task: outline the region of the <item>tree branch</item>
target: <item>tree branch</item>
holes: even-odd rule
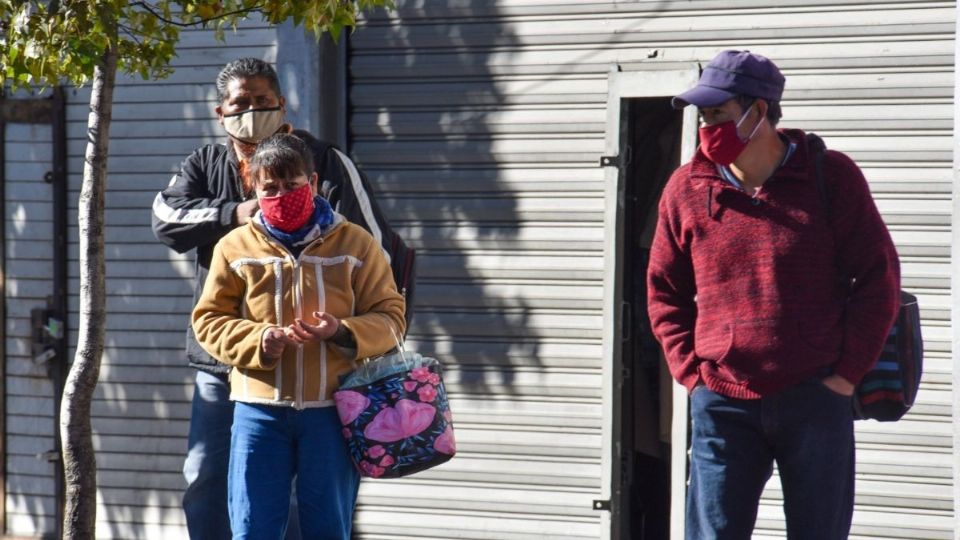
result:
[[[255,12],[260,12],[263,6],[256,6],[225,13],[210,18],[202,19],[189,23],[180,22],[165,18],[162,14],[158,12],[152,7],[145,2],[141,1],[131,2],[131,5],[139,6],[164,23],[186,28],[200,25],[204,25],[208,22],[236,15],[244,15]]]
[[[121,30],[131,38],[139,45],[142,45],[143,43],[135,33],[133,29],[128,26],[122,24],[118,24],[118,28]]]

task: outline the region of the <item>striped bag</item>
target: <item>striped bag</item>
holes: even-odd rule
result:
[[[854,415],[856,419],[873,419],[881,422],[898,420],[913,406],[918,390],[922,372],[923,354],[919,307],[916,297],[901,290],[901,306],[894,324],[889,334],[882,353],[875,366],[861,381],[856,388],[853,402],[854,406]]]

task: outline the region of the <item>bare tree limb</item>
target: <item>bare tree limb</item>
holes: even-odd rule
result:
[[[80,295],[78,340],[74,360],[66,379],[60,407],[62,450],[65,480],[65,497],[63,540],[91,540],[95,538],[96,512],[96,459],[92,442],[91,403],[98,379],[105,338],[105,278],[103,214],[106,182],[109,130],[112,118],[113,96],[117,66],[117,50],[109,46],[95,67],[91,96],[83,179],[78,205],[80,286]]]
[[[126,25],[118,24],[118,28],[131,38],[139,45],[142,45],[142,42],[140,38],[135,32],[135,30]]]
[[[261,12],[262,6],[256,6],[223,13],[213,17],[200,19],[194,22],[186,23],[169,19],[165,17],[151,6],[145,2],[141,1],[131,2],[131,5],[138,6],[142,8],[161,21],[168,24],[184,28],[186,28],[204,25],[209,22],[235,15],[244,15],[255,12]]]

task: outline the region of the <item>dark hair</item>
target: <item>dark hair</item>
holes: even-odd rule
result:
[[[219,102],[223,103],[228,93],[227,88],[231,80],[257,77],[261,77],[267,80],[272,89],[278,97],[282,96],[278,77],[276,72],[270,64],[260,59],[248,57],[235,60],[227,64],[219,73],[216,79],[216,86]]]
[[[279,133],[265,139],[259,143],[253,155],[248,161],[245,172],[248,180],[253,185],[258,184],[263,172],[274,178],[287,180],[302,175],[310,175],[314,170],[314,162],[311,150],[303,140],[293,134]]]
[[[767,102],[768,106],[766,117],[769,123],[773,126],[777,125],[782,116],[782,110],[779,101],[774,101],[764,100]],[[735,98],[742,109],[745,110],[754,104],[757,99],[764,99],[743,95],[739,95]]]

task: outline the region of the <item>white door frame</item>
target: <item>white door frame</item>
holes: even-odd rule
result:
[[[953,152],[953,184],[952,205],[951,280],[952,382],[952,405],[954,462],[953,482],[954,540],[960,540],[960,455],[957,451],[960,446],[960,424],[956,421],[960,416],[960,332],[957,328],[957,324],[960,319],[960,295],[956,292],[960,279],[960,218],[960,191],[957,187],[960,183],[960,100],[954,100]],[[954,54],[955,64],[960,61],[960,40],[956,40]],[[955,77],[954,96],[960,96],[960,77]],[[955,36],[960,34],[960,6],[958,6]]]
[[[610,500],[612,495],[613,467],[612,453],[613,443],[613,392],[615,388],[615,368],[620,361],[621,314],[617,306],[622,290],[622,278],[618,264],[622,256],[621,243],[615,241],[623,227],[624,201],[618,196],[621,192],[619,167],[607,167],[605,174],[604,226],[603,335],[603,406],[601,499]],[[694,86],[699,78],[699,66],[692,64],[686,69],[621,72],[615,67],[609,74],[606,128],[605,156],[616,156],[620,148],[621,100],[633,98],[674,96]],[[687,450],[688,402],[686,389],[674,382],[671,454],[671,539],[684,538],[684,512],[687,470]],[[697,110],[692,106],[684,110],[680,162],[684,163],[692,158],[696,148]],[[602,538],[611,538],[611,514],[604,511],[602,518]]]

